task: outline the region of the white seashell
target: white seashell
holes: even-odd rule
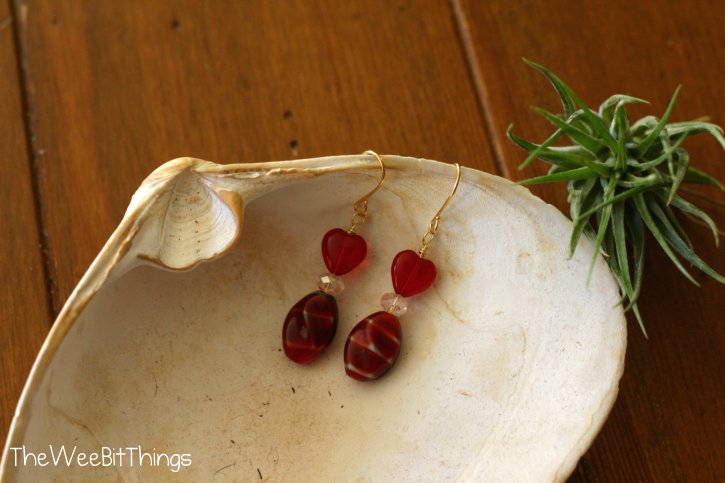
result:
[[[325,269],[319,253],[321,236],[332,227],[347,227],[355,199],[374,186],[378,172],[374,158],[362,155],[270,163],[223,166],[186,157],[161,166],[141,185],[121,223],[67,301],[38,356],[18,406],[0,467],[2,481],[162,481],[265,480],[279,481],[564,481],[601,427],[615,399],[624,361],[626,328],[615,281],[600,257],[588,288],[584,287],[592,246],[584,239],[572,260],[566,256],[571,223],[558,211],[507,180],[465,168],[460,189],[442,219],[438,235],[427,254],[440,271],[432,290],[408,301],[413,310],[401,317],[404,339],[400,360],[387,376],[375,383],[361,384],[345,376],[341,354],[347,332],[364,316],[377,310],[381,294],[392,291],[388,268],[395,253],[408,248],[416,249],[429,221],[451,189],[453,166],[426,160],[385,155],[388,176],[384,188],[369,201],[370,220],[357,231],[371,243],[367,267],[343,276],[347,290],[339,296],[340,324],[334,344],[311,366],[296,366],[281,353],[281,325],[290,306],[315,287],[315,275]],[[164,465],[85,467],[14,465],[12,447],[47,453],[49,444],[87,452],[141,445],[142,450],[190,455],[191,465],[175,473]]]

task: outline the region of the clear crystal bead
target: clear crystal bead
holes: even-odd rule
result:
[[[341,278],[332,274],[328,273],[324,273],[319,276],[319,280],[318,285],[319,289],[324,292],[331,295],[337,295],[344,290],[344,283]]]
[[[381,304],[384,310],[388,312],[397,317],[401,316],[407,312],[408,307],[407,302],[405,298],[397,294],[393,293],[387,293],[382,296],[381,300]]]

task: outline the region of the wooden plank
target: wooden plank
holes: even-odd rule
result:
[[[454,6],[468,50],[495,152],[515,179],[544,173],[542,164],[520,173],[515,170],[524,155],[505,138],[507,123],[516,123],[516,132],[528,139],[543,140],[553,129],[527,108],[534,104],[558,113],[561,106],[547,81],[520,61],[523,55],[549,67],[569,83],[585,101],[595,105],[613,93],[626,93],[652,100],[652,107],[631,110],[634,115],[649,112],[661,115],[677,83],[685,84],[672,120],[689,120],[706,114],[719,124],[725,123],[725,85],[722,81],[725,10],[705,1],[688,2],[611,0],[606,2],[528,1],[517,2],[456,0]],[[630,324],[629,349],[618,401],[603,431],[574,474],[572,481],[722,481],[725,477],[725,456],[722,443],[723,395],[723,286],[701,276],[702,289],[690,285],[676,270],[650,238],[641,308],[652,339],[645,341],[634,322]],[[688,145],[694,165],[725,179],[722,150],[713,139],[693,139]],[[701,227],[687,224],[699,253],[721,272],[725,272],[725,254],[716,248]],[[725,225],[722,192],[704,190],[707,199],[693,198]],[[536,193],[567,211],[563,184],[534,188]]]
[[[13,23],[8,2],[0,2],[0,114],[0,168],[4,174],[0,179],[0,206],[4,207],[3,223],[4,227],[0,243],[0,339],[0,441],[3,448],[9,426],[20,394],[35,357],[50,327],[50,315],[36,212],[33,197],[32,180],[23,120],[21,95],[13,35]]]
[[[372,2],[303,1],[279,2],[195,2],[97,1],[19,2],[28,12],[23,34],[35,120],[32,126],[39,158],[40,182],[57,310],[119,220],[134,190],[152,169],[171,158],[188,155],[221,162],[259,161],[365,151],[418,155],[493,170],[482,121],[451,12],[445,2],[430,0],[413,4],[380,0]]]

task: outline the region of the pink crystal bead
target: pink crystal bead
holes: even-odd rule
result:
[[[407,312],[408,308],[406,299],[399,295],[394,293],[385,293],[381,298],[381,305],[384,310],[398,317],[403,315]]]
[[[343,291],[345,286],[343,281],[340,277],[333,275],[329,273],[324,273],[319,276],[318,281],[318,288],[323,292],[332,295],[339,295]]]

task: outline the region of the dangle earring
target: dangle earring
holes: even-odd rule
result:
[[[391,267],[391,275],[395,293],[384,294],[380,302],[385,310],[373,313],[358,323],[349,334],[344,349],[344,362],[347,375],[359,381],[367,381],[380,378],[391,368],[397,359],[401,348],[402,334],[400,323],[397,317],[403,315],[407,310],[407,303],[405,299],[423,292],[432,286],[436,278],[437,271],[433,262],[424,258],[426,252],[437,231],[442,214],[456,192],[459,184],[461,175],[460,166],[456,164],[456,177],[453,189],[430,223],[428,230],[422,239],[420,251],[407,250],[401,251],[394,257]]]
[[[319,290],[311,293],[301,299],[291,308],[286,317],[282,332],[284,353],[293,361],[302,364],[310,363],[320,355],[331,343],[336,332],[338,320],[338,311],[337,302],[334,296],[340,293],[344,288],[343,281],[338,277],[351,271],[365,259],[367,252],[367,245],[363,237],[355,233],[357,228],[366,222],[369,198],[382,187],[385,177],[385,167],[380,156],[371,150],[364,153],[374,155],[381,167],[381,177],[376,187],[355,203],[350,227],[346,230],[339,228],[330,229],[323,237],[321,249],[324,262],[329,272],[320,275],[318,284]]]

